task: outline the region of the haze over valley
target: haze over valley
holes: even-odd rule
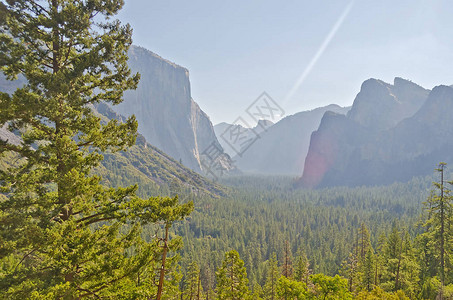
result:
[[[193,300],[410,299],[428,300],[453,299],[453,105],[453,28],[451,3],[447,1],[338,1],[334,3],[259,1],[202,2],[125,0],[73,1],[20,0],[0,2],[0,299],[152,299]]]

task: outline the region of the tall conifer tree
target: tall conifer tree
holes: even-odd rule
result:
[[[220,300],[230,300],[249,299],[249,291],[247,286],[248,282],[246,270],[244,263],[240,258],[238,252],[233,250],[225,253],[225,257],[221,267],[218,270],[216,274],[217,278],[217,287],[216,285],[217,299]]]
[[[123,90],[136,88],[139,78],[138,74],[131,75],[127,63],[127,51],[131,43],[131,28],[111,18],[123,7],[123,0],[35,0],[9,0],[0,2],[0,69],[11,81],[21,75],[27,82],[12,94],[0,93],[0,124],[8,124],[10,131],[19,132],[22,140],[20,145],[4,142],[0,144],[0,154],[14,155],[19,160],[14,166],[0,173],[1,192],[7,197],[0,200],[0,260],[14,262],[8,272],[2,272],[0,280],[0,293],[7,298],[61,298],[70,299],[110,297],[120,298],[143,297],[154,297],[155,288],[148,286],[139,274],[148,266],[156,263],[160,251],[156,240],[146,244],[140,236],[141,225],[165,220],[167,208],[174,212],[172,220],[182,220],[191,210],[193,204],[179,205],[176,198],[160,198],[142,199],[135,196],[136,186],[115,189],[102,186],[100,177],[90,174],[102,159],[102,152],[124,150],[135,143],[137,123],[133,116],[123,123],[114,120],[104,123],[93,113],[92,106],[102,101],[115,105],[122,101]]]
[[[422,235],[427,243],[428,248],[433,249],[430,251],[434,254],[435,260],[435,266],[440,278],[442,285],[450,283],[447,279],[452,276],[447,276],[446,272],[451,271],[451,263],[449,258],[449,254],[453,249],[450,226],[452,219],[452,197],[450,189],[447,188],[445,179],[444,178],[445,163],[440,163],[436,170],[440,175],[439,181],[433,183],[435,190],[428,199],[425,205],[427,211],[428,217],[424,225],[426,232]]]
[[[279,271],[277,258],[275,253],[274,252],[269,260],[268,259],[267,265],[267,269],[266,282],[264,286],[264,298],[269,300],[273,300],[277,299],[276,292],[277,294],[277,283],[280,276],[280,272]]]

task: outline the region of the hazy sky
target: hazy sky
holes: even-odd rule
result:
[[[134,30],[134,43],[144,47],[172,61],[189,69],[193,98],[210,117],[213,123],[232,122],[239,116],[245,115],[244,111],[264,90],[284,108],[286,115],[332,103],[344,106],[351,105],[363,81],[369,78],[377,78],[391,83],[396,76],[409,79],[427,88],[442,84],[453,84],[453,4],[451,0],[409,0],[265,1],[173,1],[127,0],[119,19],[131,24]]]

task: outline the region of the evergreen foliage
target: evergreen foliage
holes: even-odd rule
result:
[[[437,169],[440,178],[429,196],[425,177],[383,187],[333,188],[318,190],[294,190],[290,179],[273,177],[224,177],[223,183],[232,187],[227,189],[177,167],[177,163],[158,151],[149,152],[145,141],[136,142],[137,123],[133,117],[126,120],[106,119],[93,109],[102,103],[119,104],[125,90],[136,88],[139,76],[129,74],[126,54],[131,42],[131,28],[112,19],[124,5],[122,0],[90,1],[49,0],[43,1],[10,0],[0,2],[0,68],[10,81],[21,75],[25,83],[11,94],[0,92],[0,122],[21,137],[21,144],[0,142],[0,226],[0,295],[7,299],[79,299],[83,298],[118,299],[418,299],[453,299],[453,269],[451,257],[453,242],[451,181],[446,180],[446,165],[442,162]],[[419,223],[421,203],[425,198],[424,210]],[[169,197],[155,196],[162,192]],[[179,223],[190,215],[188,222]],[[182,204],[176,194],[182,194]]]
[[[0,293],[8,299],[81,298],[133,298],[154,297],[153,289],[149,284],[155,272],[146,270],[152,266],[161,252],[158,238],[147,242],[141,237],[142,227],[146,224],[181,220],[191,212],[192,203],[179,204],[177,197],[141,199],[135,195],[138,186],[111,188],[103,186],[99,176],[92,175],[92,170],[98,166],[103,157],[101,153],[125,150],[135,143],[137,123],[132,116],[123,123],[113,119],[104,124],[93,112],[91,105],[104,101],[113,104],[121,103],[124,90],[136,87],[140,75],[131,75],[127,65],[127,51],[131,43],[131,28],[111,18],[123,7],[123,1],[70,1],[66,0],[34,1],[19,0],[0,3],[0,68],[10,81],[21,75],[27,82],[11,94],[0,93],[0,124],[8,124],[10,131],[20,132],[22,143],[18,145],[5,142],[0,143],[0,155],[16,155],[21,160],[0,172],[1,192],[5,194],[0,203],[0,257],[2,268],[0,275]]]
[[[244,263],[240,258],[238,252],[234,250],[232,250],[226,253],[222,265],[219,269],[216,274],[217,280],[216,293],[217,291],[217,299],[222,300],[234,300],[245,299],[249,297],[248,281],[247,277],[246,268],[244,267]]]

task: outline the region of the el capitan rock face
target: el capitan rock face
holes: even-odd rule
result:
[[[128,116],[134,113],[139,123],[139,132],[144,135],[148,142],[167,153],[176,160],[181,160],[184,165],[198,172],[201,172],[200,155],[212,143],[219,145],[209,118],[191,98],[189,75],[188,70],[164,59],[148,50],[140,47],[132,46],[129,51],[129,66],[133,73],[138,72],[142,75],[137,90],[126,92],[122,103],[112,108],[120,114]]]
[[[128,63],[132,73],[140,72],[141,79],[137,89],[132,91],[125,91],[124,100],[121,104],[111,107],[115,112],[123,116],[136,115],[139,125],[139,131],[147,140],[150,144],[158,148],[176,160],[181,161],[184,165],[197,172],[201,172],[201,159],[205,150],[212,144],[218,148],[222,149],[216,138],[212,124],[208,117],[191,97],[190,90],[189,74],[188,70],[164,59],[148,50],[132,45],[129,52],[129,59]],[[18,80],[8,81],[4,76],[0,76],[0,88],[2,92],[11,93],[26,82],[24,78],[19,76]],[[236,170],[227,157],[222,156],[216,162],[221,165],[223,171]],[[8,138],[8,133],[5,127],[0,127],[0,137]]]
[[[453,110],[453,88],[445,86],[439,86],[430,91],[397,77],[393,86],[373,79],[365,82],[350,111],[346,117],[324,116],[318,130],[313,133],[302,177],[299,181],[299,185],[309,187],[343,185],[351,186],[388,184],[397,181],[406,181],[414,176],[431,174],[433,169],[440,161],[453,162],[452,144],[453,140],[453,120],[450,115]]]

